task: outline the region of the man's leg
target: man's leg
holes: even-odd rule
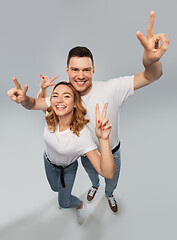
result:
[[[88,192],[87,197],[87,199],[89,202],[92,201],[96,193],[99,186],[99,175],[98,173],[93,166],[87,157],[88,156],[82,156],[81,159],[82,164],[86,171],[92,183],[92,186]]]
[[[108,200],[109,205],[112,212],[116,213],[118,210],[117,204],[115,198],[113,196],[113,191],[116,189],[119,177],[121,162],[120,153],[120,149],[113,154],[115,165],[115,173],[113,178],[111,179],[105,179],[105,185],[106,183],[105,189],[105,193]]]

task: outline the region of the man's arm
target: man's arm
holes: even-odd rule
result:
[[[15,102],[22,105],[25,108],[29,110],[47,110],[48,107],[46,102],[45,99],[46,98],[36,98],[30,97],[26,95],[28,89],[28,85],[25,85],[23,89],[22,89],[20,84],[15,77],[11,78],[13,79],[15,86],[15,88],[10,89],[7,93],[10,99]]]
[[[170,41],[171,40],[166,38],[166,34],[158,34],[154,35],[153,30],[154,27],[155,13],[154,11],[151,11],[148,24],[147,31],[147,37],[145,38],[142,33],[138,31],[137,34],[136,34],[141,44],[144,48],[143,64],[145,68],[144,72],[139,73],[134,76],[134,90],[138,89],[147,85],[153,82],[161,77],[162,73],[162,65],[160,61],[161,58],[167,50],[170,42]],[[158,47],[159,41],[161,41],[161,45],[159,46]]]

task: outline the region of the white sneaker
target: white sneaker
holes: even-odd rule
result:
[[[81,209],[77,209],[77,213],[78,223],[81,224],[83,223],[86,217],[85,206],[84,208],[84,204],[82,201],[82,205],[83,204]]]

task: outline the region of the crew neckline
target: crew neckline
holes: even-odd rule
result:
[[[66,132],[70,132],[70,128],[67,129],[63,131],[59,131],[59,123],[56,130],[56,132],[57,134],[62,135],[68,133]]]

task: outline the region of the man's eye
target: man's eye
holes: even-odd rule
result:
[[[91,71],[90,69],[84,69],[84,72],[88,72],[87,73]]]
[[[78,71],[76,70],[78,69],[73,69],[74,72]]]

